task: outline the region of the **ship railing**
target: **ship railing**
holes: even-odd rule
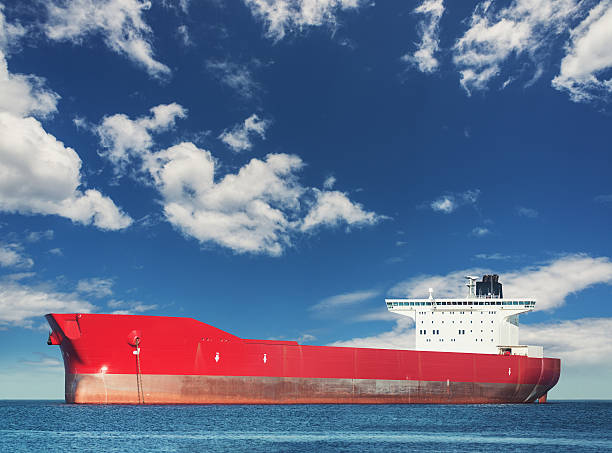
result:
[[[512,306],[518,308],[531,308],[535,307],[535,300],[510,300],[506,301],[504,300],[492,301],[487,301],[413,301],[386,301],[388,307],[421,306],[507,306],[505,307]]]

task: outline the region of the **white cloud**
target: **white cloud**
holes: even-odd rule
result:
[[[320,226],[336,226],[341,223],[345,223],[349,226],[372,225],[384,218],[372,212],[365,211],[361,205],[350,200],[345,193],[337,191],[320,191],[317,189],[313,189],[316,195],[316,201],[302,222],[300,229],[303,231],[309,231]]]
[[[34,356],[38,358],[35,359],[21,360],[18,362],[29,367],[54,368],[58,369],[63,368],[63,362],[55,358],[46,355],[41,353],[34,352]]]
[[[396,315],[398,317],[395,325],[391,331],[384,332],[380,334],[367,337],[359,337],[348,340],[337,341],[328,346],[354,347],[365,348],[398,349],[403,350],[410,349],[414,349],[415,345],[414,321],[406,316]]]
[[[612,284],[612,263],[608,257],[598,257],[594,258],[583,254],[576,254],[563,257],[544,265],[528,267],[517,271],[503,274],[504,294],[513,295],[522,295],[537,298],[536,310],[552,309],[563,305],[568,296],[579,292],[596,284]]]
[[[29,242],[37,242],[43,239],[49,240],[53,239],[54,235],[54,231],[49,229],[50,230],[40,231],[35,231],[29,232],[26,236],[26,240]]]
[[[190,36],[188,26],[184,24],[180,25],[177,29],[177,33],[181,40],[184,46],[189,47],[187,46],[191,46],[194,44]]]
[[[83,279],[78,281],[77,286],[77,292],[84,293],[90,296],[98,298],[102,298],[113,294],[112,286],[114,285],[113,279],[93,278],[89,279]]]
[[[252,99],[261,89],[259,85],[253,78],[251,71],[247,65],[240,64],[228,61],[207,60],[206,65],[207,69],[216,79],[236,92],[237,94],[246,99]]]
[[[37,274],[34,272],[20,272],[18,273],[14,273],[2,275],[0,282],[2,281],[6,281],[10,282],[14,281],[18,281],[30,278],[35,276]]]
[[[8,65],[4,54],[0,48],[0,112],[8,112],[19,117],[32,115],[44,118],[56,112],[58,99],[60,98],[58,94],[44,87],[44,79],[31,75],[15,74],[11,74],[8,69]]]
[[[473,236],[480,237],[487,235],[491,233],[489,229],[485,227],[476,227],[472,229],[471,233]]]
[[[306,333],[301,335],[300,335],[297,340],[298,344],[302,344],[306,342],[310,342],[316,340],[316,336]]]
[[[259,253],[278,256],[290,245],[295,234],[311,230],[318,226],[357,225],[373,224],[383,217],[366,211],[360,205],[349,200],[345,194],[335,191],[324,192],[300,185],[296,173],[305,165],[298,156],[286,154],[268,154],[264,160],[253,159],[234,174],[230,173],[220,176],[217,162],[210,152],[199,148],[191,142],[185,142],[157,152],[151,151],[153,143],[149,130],[169,127],[177,116],[184,116],[184,110],[176,104],[155,107],[152,118],[141,118],[134,121],[123,115],[110,116],[97,128],[98,134],[109,151],[104,156],[121,166],[137,151],[141,161],[143,171],[150,176],[161,195],[165,218],[186,236],[194,237],[203,244],[215,243],[239,253]],[[261,135],[265,133],[265,123],[253,116],[245,120],[245,127]],[[309,206],[310,210],[304,217],[303,206]],[[159,115],[163,108],[165,115]]]
[[[430,203],[430,207],[435,211],[449,214],[456,210],[459,207],[465,205],[474,205],[477,201],[481,191],[478,188],[473,190],[468,190],[462,193],[444,195],[435,200]]]
[[[504,255],[500,253],[486,254],[482,253],[484,254],[478,254],[474,256],[479,259],[490,260],[507,260],[512,258],[512,256],[508,255]]]
[[[332,189],[336,181],[336,179],[333,175],[329,175],[325,180],[323,184],[323,187],[328,190]]]
[[[353,321],[360,322],[383,321],[397,321],[398,315],[390,312],[386,310],[380,310],[369,312],[363,313],[356,316],[351,319]]]
[[[552,86],[559,90],[566,90],[570,95],[571,99],[577,102],[590,100],[601,94],[608,95],[612,92],[612,78],[603,76],[604,72],[612,68],[612,12],[612,2],[604,0],[592,8],[586,18],[576,28],[571,31],[571,39],[567,46],[567,53],[561,62],[560,73],[552,80]]]
[[[262,253],[280,256],[284,247],[290,243],[289,233],[292,228],[291,219],[299,207],[299,198],[305,190],[298,184],[294,173],[304,165],[298,157],[285,154],[269,154],[265,160],[253,159],[236,174],[228,174],[215,184],[215,161],[209,152],[198,148],[191,143],[182,143],[156,154],[149,168],[164,199],[164,209],[167,219],[182,232],[203,242],[214,242],[240,253]]]
[[[185,118],[187,112],[181,105],[174,103],[169,104],[161,104],[150,109],[151,115],[142,117],[132,120],[123,114],[117,114],[105,117],[99,126],[94,129],[100,139],[102,146],[106,149],[101,154],[113,164],[117,173],[123,173],[127,165],[136,154],[142,156],[153,146],[153,140],[151,134],[165,131],[174,127],[177,118]]]
[[[479,275],[487,273],[488,270],[477,268],[472,268],[464,270],[454,271],[445,275],[419,275],[398,283],[389,290],[389,294],[394,297],[428,298],[428,288],[434,288],[434,297],[440,298],[449,297],[465,297],[467,293],[464,276],[469,275]],[[504,294],[507,293],[504,283]],[[503,282],[505,276],[499,279]]]
[[[456,208],[456,204],[453,199],[448,196],[443,196],[438,199],[433,201],[430,206],[435,211],[439,211],[445,213],[449,213],[453,212]]]
[[[129,314],[142,313],[153,310],[157,309],[158,306],[155,304],[143,304],[142,302],[134,301],[125,301],[112,299],[106,303],[109,308],[116,309],[111,312],[113,314]]]
[[[49,250],[49,253],[58,256],[63,256],[63,252],[61,248],[54,248]]]
[[[592,257],[582,254],[575,254],[562,257],[540,265],[526,267],[518,270],[501,273],[500,279],[505,297],[533,297],[537,299],[536,310],[544,310],[556,308],[564,304],[567,297],[597,284],[605,284],[612,285],[612,263],[608,257]],[[452,272],[445,275],[421,275],[396,284],[389,292],[392,296],[403,297],[427,297],[428,288],[435,288],[434,297],[464,297],[466,293],[464,276],[491,273],[490,269],[473,268]]]
[[[47,8],[49,17],[45,29],[47,36],[53,40],[66,40],[75,43],[80,43],[86,36],[98,33],[102,35],[107,46],[115,52],[126,56],[144,68],[151,76],[160,77],[168,76],[171,72],[169,68],[155,59],[151,43],[152,37],[152,30],[143,18],[143,13],[151,7],[151,2],[146,0],[73,0],[69,2],[61,2],[57,0],[47,3]]]
[[[131,224],[131,218],[120,211],[112,201],[96,190],[90,189],[83,192],[79,189],[81,160],[73,149],[68,147],[46,132],[38,121],[32,117],[22,118],[6,112],[0,112],[0,210],[8,212],[17,212],[25,214],[52,214],[61,216],[83,224],[93,224],[99,228],[112,230],[125,228]]]
[[[260,119],[257,114],[253,114],[245,119],[243,123],[235,125],[230,131],[226,130],[218,136],[222,141],[235,152],[238,152],[251,149],[252,148],[252,144],[251,140],[253,135],[259,135],[260,139],[265,139],[265,130],[269,127],[270,121],[264,119]]]
[[[96,307],[72,294],[58,292],[44,288],[35,288],[12,281],[0,281],[0,325],[32,327],[35,321],[41,319],[45,314],[55,312],[80,312],[85,313],[94,311]]]
[[[130,218],[119,210],[112,201],[96,190],[79,191],[81,160],[73,149],[66,147],[52,135],[47,133],[38,120],[28,115],[34,115],[43,118],[55,112],[59,95],[43,87],[43,79],[30,75],[14,75],[9,72],[4,54],[0,50],[0,211],[28,214],[50,214],[59,215],[84,224],[92,223],[102,229],[119,229],[127,227],[131,222]]]
[[[293,235],[300,231],[308,231],[319,225],[333,226],[342,223],[349,225],[373,224],[378,218],[376,214],[364,211],[361,206],[350,201],[344,194],[337,192],[322,192],[316,189],[303,187],[295,174],[304,166],[299,156],[284,154],[268,154],[264,160],[253,159],[234,174],[226,174],[217,181],[217,163],[210,152],[198,148],[192,143],[182,143],[150,155],[145,164],[163,198],[164,210],[167,220],[185,234],[205,243],[215,243],[241,253],[260,253],[278,256],[291,244]],[[306,217],[302,218],[302,204],[313,192],[316,199]]]
[[[490,80],[500,73],[502,64],[511,58],[527,54],[537,66],[538,53],[548,45],[551,39],[566,31],[569,20],[577,14],[578,0],[514,0],[509,6],[496,10],[491,1],[487,0],[478,4],[471,17],[468,30],[457,41],[453,48],[455,65],[459,68],[461,76],[461,84],[468,94],[475,90],[481,90],[486,88]]]
[[[6,267],[28,269],[32,267],[34,263],[32,259],[23,255],[21,246],[15,243],[5,244],[0,243],[0,267]]]
[[[264,22],[267,28],[266,36],[276,41],[283,39],[287,33],[301,31],[308,27],[326,25],[334,28],[337,23],[337,15],[339,11],[352,10],[357,9],[363,2],[359,0],[244,0],[244,3],[248,6],[255,17]]]
[[[517,206],[516,211],[519,216],[531,218],[537,218],[539,215],[538,211],[532,208],[522,207],[524,206]]]
[[[336,295],[324,299],[309,308],[312,311],[328,311],[333,309],[345,307],[351,305],[371,299],[378,296],[381,292],[373,290],[367,290],[365,291],[358,291]]]
[[[21,24],[15,23],[7,23],[4,13],[4,5],[0,3],[0,52],[8,52],[10,48],[16,45],[20,38],[26,34],[27,30]]]
[[[609,365],[612,354],[612,318],[584,318],[580,319],[527,325],[521,325],[519,334],[521,344],[544,345],[545,356],[561,358],[563,365],[571,366],[582,365]]]
[[[443,0],[425,0],[413,11],[426,17],[419,22],[418,28],[421,38],[416,50],[412,55],[407,54],[402,57],[402,60],[416,65],[421,72],[433,72],[438,68],[439,63],[435,56],[439,49],[439,23],[444,11],[444,7]]]

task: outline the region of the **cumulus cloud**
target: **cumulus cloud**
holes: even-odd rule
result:
[[[95,278],[88,279],[83,279],[77,282],[77,291],[85,294],[89,296],[97,298],[101,298],[112,295],[113,293],[112,287],[114,283],[113,279]]]
[[[552,80],[552,86],[559,90],[567,91],[574,102],[588,101],[601,94],[608,95],[612,92],[612,78],[605,75],[612,66],[612,9],[612,2],[604,0],[592,8],[585,19],[575,28],[571,32],[571,37],[566,49],[566,55],[561,62],[560,73]]]
[[[289,242],[289,231],[291,227],[291,215],[299,206],[299,198],[304,190],[298,183],[294,173],[302,167],[303,163],[298,157],[285,154],[269,154],[265,160],[253,159],[236,174],[225,175],[219,182],[215,182],[215,161],[209,152],[198,148],[191,143],[182,143],[155,154],[149,169],[164,199],[164,209],[167,219],[182,232],[203,242],[214,242],[242,253],[246,252],[279,255]]]
[[[83,224],[93,224],[103,229],[119,229],[127,227],[132,221],[110,199],[93,189],[81,191],[80,159],[74,150],[65,146],[52,135],[47,133],[39,121],[32,116],[44,118],[56,112],[59,96],[44,86],[44,80],[32,75],[10,74],[4,53],[0,49],[0,211],[28,214],[50,214],[62,216]]]
[[[412,54],[407,54],[402,57],[402,60],[413,64],[422,72],[431,73],[438,69],[439,63],[435,55],[439,49],[439,23],[445,9],[443,0],[425,0],[413,11],[417,14],[425,16],[418,24],[418,31],[421,37],[420,41],[417,45],[417,50]]]
[[[365,211],[359,203],[352,202],[345,193],[337,191],[321,191],[317,189],[313,189],[316,195],[316,200],[307,215],[303,220],[300,228],[303,231],[309,231],[320,226],[336,226],[342,223],[351,226],[372,225],[378,222],[382,217],[372,212]]]
[[[144,116],[133,120],[122,113],[104,117],[101,123],[94,130],[99,137],[102,145],[105,149],[101,154],[113,164],[116,172],[120,174],[124,172],[126,167],[133,157],[138,155],[142,156],[150,149],[153,144],[152,134],[162,132],[174,127],[177,118],[185,118],[187,111],[182,106],[176,103],[161,104],[150,109],[150,116]]]
[[[18,117],[32,115],[43,118],[49,116],[57,111],[57,102],[60,98],[58,94],[49,89],[44,86],[44,79],[33,75],[13,74],[8,71],[8,64],[4,54],[0,48],[0,112],[10,113]]]
[[[375,290],[366,290],[364,291],[357,291],[348,293],[340,294],[325,298],[316,304],[310,307],[310,311],[327,311],[338,308],[342,308],[351,305],[371,299],[375,297],[379,296],[380,292]]]
[[[480,193],[480,189],[475,189],[473,190],[468,190],[462,193],[455,194],[451,193],[441,196],[430,203],[430,207],[435,211],[447,214],[451,213],[461,206],[466,205],[474,205],[478,200]]]
[[[349,200],[344,194],[337,192],[324,192],[302,186],[298,181],[297,172],[304,166],[299,156],[284,154],[268,154],[264,160],[253,159],[237,172],[218,177],[217,163],[210,152],[198,148],[192,143],[182,143],[149,156],[146,166],[163,198],[164,213],[168,221],[184,234],[195,238],[203,243],[214,243],[231,249],[238,253],[259,253],[277,256],[292,243],[292,237],[298,232],[308,231],[319,225],[333,226],[342,223],[348,226],[370,224],[379,220],[376,214],[364,211],[360,205]],[[307,215],[303,218],[302,206],[312,192],[316,199]]]
[[[206,67],[213,77],[223,84],[230,88],[240,96],[246,99],[252,99],[261,89],[259,85],[254,79],[251,70],[247,65],[235,63],[230,61],[212,60],[206,61]]]
[[[81,183],[80,174],[81,160],[73,149],[66,146],[44,130],[39,121],[31,117],[21,118],[6,112],[0,112],[0,210],[25,214],[52,214],[61,216],[83,224],[93,224],[99,228],[113,230],[125,228],[130,225],[131,219],[116,206],[111,199],[102,195],[99,191],[92,189],[84,191],[79,190]]]
[[[4,244],[0,243],[0,267],[27,269],[31,268],[34,264],[34,262],[31,258],[27,257],[22,254],[22,247],[18,244],[14,243]]]
[[[153,184],[159,191],[166,219],[180,232],[205,244],[217,244],[239,253],[258,253],[278,256],[292,243],[292,239],[297,233],[310,231],[319,226],[361,226],[375,223],[383,217],[364,210],[361,205],[350,200],[345,194],[335,191],[324,191],[300,185],[297,174],[304,164],[298,156],[287,154],[269,154],[263,159],[253,159],[235,173],[220,174],[218,162],[209,151],[199,148],[191,142],[186,142],[158,151],[153,151],[152,130],[170,127],[176,118],[184,116],[186,111],[176,104],[154,107],[152,116],[133,120],[124,115],[115,115],[104,120],[96,130],[108,152],[103,155],[120,167],[137,153],[142,172],[151,177]],[[261,135],[265,133],[266,123],[255,116],[251,116],[244,122],[244,129]]]
[[[266,36],[276,41],[283,39],[287,33],[302,31],[309,27],[326,25],[332,27],[337,26],[337,15],[340,11],[355,10],[364,2],[360,0],[243,0],[250,9],[252,14],[264,23],[267,29]]]
[[[67,41],[80,44],[85,36],[96,34],[102,35],[105,43],[112,51],[126,56],[134,62],[143,67],[152,77],[167,77],[171,72],[169,68],[155,59],[152,44],[153,32],[142,16],[151,6],[151,2],[146,0],[74,0],[70,1],[52,0],[47,4],[48,20],[45,26],[46,35],[52,40]]]
[[[260,119],[257,114],[253,114],[245,119],[243,123],[235,125],[231,130],[226,130],[218,136],[222,141],[235,152],[238,152],[251,149],[252,148],[252,144],[251,140],[254,135],[258,135],[261,139],[265,139],[265,130],[269,127],[270,121],[264,119]]]
[[[0,285],[0,325],[11,326],[30,327],[34,326],[34,321],[51,312],[78,312],[87,313],[95,310],[95,306],[73,294],[59,292],[45,288],[32,287],[13,281],[1,280]]]
[[[507,7],[496,9],[491,1],[487,0],[478,4],[470,19],[468,30],[458,39],[453,48],[453,59],[461,74],[461,84],[468,94],[475,90],[485,89],[490,81],[500,73],[503,64],[512,57],[528,55],[537,66],[538,54],[550,45],[551,39],[565,32],[569,22],[578,12],[579,0],[515,0]]]
[[[609,359],[612,354],[612,318],[584,318],[580,319],[526,325],[522,325],[519,332],[521,344],[543,345],[547,356],[561,358],[564,365],[570,366],[581,365],[609,365]]]

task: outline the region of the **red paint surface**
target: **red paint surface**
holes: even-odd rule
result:
[[[56,337],[60,339],[66,372],[71,375],[104,373],[111,374],[136,374],[137,363],[133,341],[135,331],[140,339],[140,363],[142,375],[241,376],[425,381],[506,384],[533,384],[549,389],[558,381],[560,370],[560,359],[500,355],[316,346],[300,345],[294,342],[243,339],[201,322],[187,318],[124,315],[83,314],[49,314],[47,318]]]

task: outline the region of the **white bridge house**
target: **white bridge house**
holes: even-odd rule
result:
[[[477,277],[467,276],[468,296],[464,298],[450,298],[436,299],[433,295],[433,289],[429,288],[429,299],[385,299],[389,311],[412,318],[415,322],[416,340],[416,350],[494,354],[507,354],[526,355],[532,357],[543,357],[543,347],[537,346],[519,345],[519,314],[533,311],[536,301],[532,298],[503,298],[501,283],[497,282],[498,275],[485,275],[482,282],[476,282]]]

